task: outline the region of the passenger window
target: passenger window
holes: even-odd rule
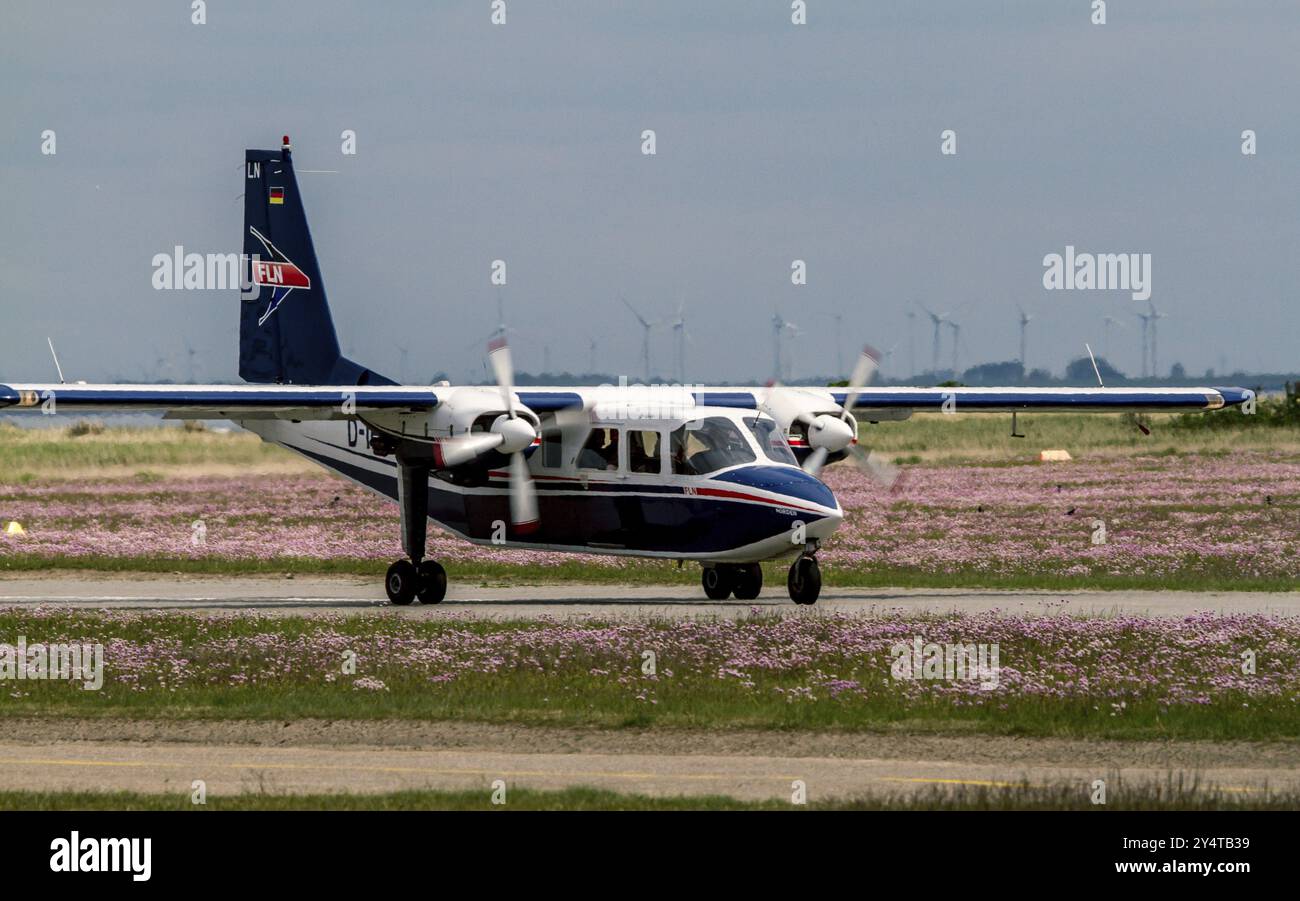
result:
[[[633,473],[644,473],[659,474],[662,470],[660,455],[660,437],[658,432],[652,431],[631,431],[627,431],[629,471]]]
[[[614,471],[618,470],[618,430],[613,428],[595,428],[590,433],[578,456],[577,465],[579,469]]]

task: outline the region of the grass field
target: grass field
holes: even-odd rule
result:
[[[574,624],[545,621],[418,620],[383,614],[348,617],[186,616],[138,613],[76,612],[50,607],[0,609],[0,635],[9,642],[103,645],[104,680],[98,691],[68,680],[5,680],[0,718],[32,716],[257,719],[412,719],[611,728],[880,730],[1131,739],[1300,739],[1300,622],[1291,617],[1201,615],[1172,620],[1122,616],[1095,618],[985,615],[755,616],[739,620],[627,620]],[[981,674],[899,670],[898,659],[916,644],[996,647],[998,657]],[[1242,653],[1255,654],[1255,672],[1243,672]]]
[[[1171,741],[1300,742],[1300,621],[1278,617],[1200,615],[1182,618],[967,615],[754,615],[738,620],[541,621],[415,620],[381,612],[348,617],[188,616],[46,608],[0,608],[0,642],[102,644],[106,679],[98,692],[61,680],[0,681],[0,720],[215,720],[436,721],[627,730],[845,734],[988,736]],[[1210,428],[1176,417],[1148,417],[1149,438],[1126,416],[1022,416],[1023,439],[1009,438],[1009,417],[932,416],[862,428],[864,440],[906,470],[901,490],[887,494],[842,465],[825,472],[848,516],[821,558],[828,586],[1295,590],[1300,572],[1300,428],[1261,424],[1230,411],[1241,423]],[[0,522],[22,520],[26,535],[0,537],[0,570],[17,573],[55,568],[192,573],[380,574],[400,553],[393,507],[246,433],[158,429],[19,430],[0,424]],[[721,797],[655,798],[576,787],[557,793],[511,788],[505,810],[1095,809],[1080,786],[966,786],[862,798],[811,798],[806,807]],[[657,584],[698,582],[698,569],[661,562],[476,548],[435,532],[430,547],[456,581],[519,585],[555,581]],[[413,791],[382,795],[244,795],[210,798],[204,809],[496,809],[486,792]],[[1244,793],[1176,783],[1120,787],[1116,776],[1105,809],[1296,809],[1300,797],[1283,793]],[[999,678],[990,690],[969,679],[896,679],[894,648],[918,639],[927,644],[994,645],[998,650]],[[187,795],[0,792],[0,809],[195,809]],[[1075,463],[1038,464],[1039,448],[1070,449]],[[783,590],[784,564],[766,569],[768,592]],[[1097,519],[1108,525],[1105,544],[1090,541]],[[1253,653],[1257,669],[1243,672],[1242,652]]]
[[[1247,426],[1228,436],[1239,445],[1235,451],[1151,449],[1079,451],[1075,462],[1052,464],[1000,456],[983,457],[986,442],[1014,441],[988,432],[989,419],[938,417],[916,423],[921,435],[942,431],[968,439],[953,446],[966,459],[907,463],[898,489],[885,492],[848,465],[830,466],[823,474],[846,510],[846,519],[820,557],[828,586],[962,587],[1006,589],[1292,590],[1300,581],[1300,451],[1290,451],[1290,429]],[[394,506],[242,433],[118,430],[61,437],[9,428],[0,433],[7,463],[0,471],[0,522],[18,521],[27,534],[0,537],[0,570],[13,572],[67,569],[229,574],[276,573],[380,575],[400,554]],[[698,580],[698,568],[659,561],[473,546],[433,528],[428,549],[457,583],[531,584],[560,581],[644,584],[689,584]],[[1048,420],[1053,428],[1087,430],[1103,448],[1123,418],[1062,416]],[[1187,436],[1192,447],[1224,441],[1224,430],[1188,429],[1170,420],[1169,430]],[[764,581],[775,589],[783,583],[785,563],[769,564]],[[1105,527],[1104,543],[1095,542],[1099,522]]]
[[[1152,414],[1141,417],[1152,433],[1144,436],[1131,415],[1050,413],[1019,416],[1018,428],[1025,438],[1012,438],[1008,414],[917,414],[907,421],[861,425],[861,443],[903,463],[979,461],[1029,462],[1044,448],[1065,448],[1077,457],[1163,453],[1212,454],[1252,451],[1300,454],[1300,422],[1276,424],[1274,418],[1246,416],[1235,410],[1186,417],[1176,414]],[[237,467],[247,471],[316,471],[314,465],[280,448],[262,443],[257,436],[232,427],[230,432],[179,428],[101,428],[92,420],[69,420],[63,428],[22,428],[0,421],[0,446],[4,452],[0,484],[52,478],[79,478],[95,472],[114,476],[138,473],[170,474],[183,467],[193,473]],[[1202,417],[1215,428],[1195,427]]]
[[[1180,782],[1172,777],[1163,784],[1125,785],[1117,775],[1109,777],[1106,805],[1093,805],[1085,787],[1078,784],[932,787],[917,793],[826,799],[810,798],[801,806],[781,800],[745,801],[725,796],[649,796],[578,787],[553,792],[507,787],[504,804],[492,804],[490,790],[448,791],[421,790],[379,794],[323,794],[309,795],[250,793],[229,796],[209,795],[203,805],[194,804],[189,793],[153,794],[118,792],[0,792],[0,810],[228,811],[244,810],[517,811],[808,811],[937,810],[960,811],[1032,810],[1148,811],[1169,810],[1300,810],[1300,796],[1290,792],[1244,793],[1217,790],[1214,786]]]
[[[206,470],[307,471],[312,467],[284,449],[263,443],[257,436],[231,426],[231,432],[177,427],[145,428],[129,427],[101,428],[93,421],[78,420],[62,428],[22,428],[0,421],[0,447],[3,451],[3,465],[0,469],[0,484],[20,484],[39,479],[114,477],[144,473],[202,472]]]

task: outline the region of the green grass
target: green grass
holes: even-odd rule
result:
[[[399,676],[385,672],[388,691],[371,693],[350,689],[350,683],[331,686],[201,688],[127,693],[68,689],[61,698],[34,688],[25,699],[7,698],[0,719],[40,717],[113,718],[157,721],[230,720],[290,721],[303,719],[380,721],[409,720],[469,722],[510,726],[719,732],[749,730],[894,734],[904,743],[910,735],[977,735],[1165,741],[1300,741],[1300,721],[1293,705],[1260,703],[1246,710],[1226,697],[1204,707],[1165,708],[1154,702],[1130,703],[1123,718],[1114,718],[1091,702],[1056,702],[1010,697],[1002,709],[958,709],[931,702],[906,702],[895,697],[849,703],[824,697],[798,704],[735,689],[722,682],[659,690],[656,708],[606,687],[593,677],[467,679],[436,692],[427,684],[402,684]]]
[[[66,416],[67,428],[21,428],[8,423],[0,423],[0,443],[4,456],[4,466],[0,470],[0,483],[22,484],[38,479],[70,477],[90,469],[128,468],[149,475],[150,468],[215,465],[246,467],[265,465],[295,465],[299,458],[278,446],[263,443],[257,435],[237,430],[222,432],[167,427],[153,428],[118,427],[87,431],[83,422]],[[311,467],[302,463],[304,471]]]
[[[998,460],[1010,464],[1036,460],[1041,449],[1059,448],[1068,450],[1074,456],[1119,456],[1131,454],[1226,454],[1248,450],[1293,451],[1300,449],[1300,421],[1268,415],[1247,416],[1235,409],[1208,413],[1182,414],[1104,414],[1050,413],[1022,414],[1017,417],[1017,428],[1024,438],[1011,438],[1010,414],[960,414],[919,413],[905,421],[860,425],[859,436],[862,445],[903,464]],[[1144,435],[1136,425],[1141,420],[1152,434]]]
[[[136,682],[115,679],[112,654],[107,652],[108,677],[100,691],[87,691],[66,681],[7,681],[0,685],[0,718],[65,717],[167,720],[425,720],[612,729],[773,730],[1048,736],[1129,739],[1300,740],[1300,707],[1287,695],[1251,699],[1248,707],[1236,691],[1218,691],[1211,703],[1169,706],[1158,691],[1147,698],[1131,696],[1121,717],[1093,693],[1061,700],[1020,693],[1000,694],[997,703],[956,705],[940,696],[911,697],[888,679],[888,659],[848,658],[827,648],[803,665],[783,670],[750,669],[753,687],[716,675],[724,660],[695,634],[685,635],[680,624],[659,620],[641,620],[636,648],[587,650],[568,639],[538,640],[527,633],[548,624],[521,620],[418,620],[380,613],[343,617],[181,616],[8,608],[0,612],[0,638],[6,641],[96,642],[151,661]],[[505,638],[496,646],[503,663],[486,668],[474,663],[447,682],[431,683],[430,673],[451,672],[449,663],[409,665],[399,647],[441,650],[456,660],[465,635]],[[820,671],[881,685],[870,694],[838,697],[823,689],[793,703],[784,692],[802,690]],[[666,677],[648,681],[639,673],[641,648],[656,648]],[[356,654],[356,675],[341,673],[342,649]],[[352,683],[361,676],[383,680],[383,690],[363,690]],[[758,627],[780,625],[780,617],[749,619]],[[1002,665],[1015,667],[1018,651],[1007,647]],[[184,659],[183,676],[173,676],[172,660]],[[1190,656],[1184,663],[1200,673],[1201,660]],[[585,631],[602,625],[594,619],[581,624]],[[692,649],[673,652],[682,640]]]
[[[1280,401],[1263,401],[1256,416],[1247,416],[1234,409],[1205,414],[1109,414],[1041,413],[1018,416],[1018,429],[1026,438],[1011,438],[1009,414],[956,414],[918,413],[907,421],[861,425],[861,442],[883,454],[909,462],[953,462],[996,459],[1014,463],[1035,459],[1042,448],[1066,448],[1073,454],[1194,453],[1230,453],[1243,450],[1300,450],[1300,419],[1274,411]],[[258,466],[314,468],[290,452],[261,442],[257,436],[237,429],[224,433],[178,428],[88,428],[80,421],[67,416],[64,428],[27,429],[0,422],[0,444],[6,456],[0,482],[21,484],[36,479],[71,477],[86,470],[111,468],[144,471],[213,465],[252,467]],[[1144,436],[1136,426],[1139,417],[1153,432]]]
[[[508,786],[504,804],[492,804],[490,790],[416,790],[377,794],[294,794],[248,793],[226,796],[209,794],[204,805],[193,804],[189,792],[170,794],[62,791],[54,792],[0,791],[0,810],[228,811],[249,810],[272,811],[308,810],[453,811],[805,811],[939,810],[960,811],[1021,810],[1300,810],[1300,794],[1293,792],[1232,792],[1170,778],[1163,783],[1127,785],[1114,776],[1108,780],[1106,805],[1092,805],[1087,786],[1080,784],[927,787],[915,793],[886,793],[874,796],[824,799],[811,798],[802,806],[783,799],[753,801],[718,795],[656,797],[583,787],[544,791]]]

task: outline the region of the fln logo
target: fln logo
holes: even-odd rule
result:
[[[267,321],[294,289],[311,289],[310,278],[255,228],[250,226],[249,231],[263,246],[269,259],[265,261],[259,257],[251,261],[252,283],[260,287],[270,287],[272,291],[270,301],[258,321],[259,327]]]

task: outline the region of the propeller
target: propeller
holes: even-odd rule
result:
[[[899,486],[899,480],[902,474],[900,468],[872,451],[855,444],[849,448],[850,455],[857,467],[883,488],[892,490]]]
[[[857,467],[884,488],[893,489],[897,484],[901,473],[898,467],[877,455],[870,449],[862,446],[855,441],[847,448]],[[852,415],[852,410],[863,388],[867,386],[878,372],[880,356],[870,345],[864,347],[850,378],[843,409]]]
[[[532,425],[518,416],[515,403],[512,359],[507,342],[502,335],[489,344],[489,358],[507,413],[493,422],[492,431],[501,435],[503,440],[498,450],[510,455],[509,475],[511,523],[517,532],[530,532],[538,527],[538,507],[535,487],[531,478],[523,451],[531,446],[537,435]]]
[[[488,430],[439,440],[434,447],[436,465],[440,468],[450,468],[469,462],[490,451],[494,450],[510,457],[509,472],[511,523],[516,532],[530,532],[538,526],[538,507],[535,487],[530,476],[524,453],[535,441],[537,433],[531,422],[519,415],[514,394],[512,357],[504,336],[498,336],[488,344],[489,359],[506,412],[495,419]]]
[[[800,422],[806,426],[808,444],[813,449],[801,467],[810,474],[817,477],[832,453],[848,452],[860,469],[876,482],[889,489],[898,482],[899,469],[856,443],[857,434],[856,423],[851,411],[861,393],[878,371],[880,354],[867,345],[860,355],[849,378],[845,400],[837,413],[828,412],[816,413],[800,408],[804,406],[802,392],[774,384],[763,410],[779,421]]]

